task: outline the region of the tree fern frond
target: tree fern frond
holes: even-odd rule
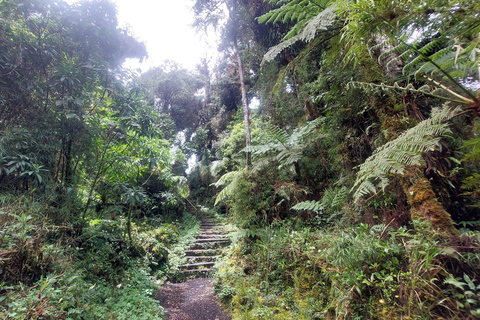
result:
[[[292,207],[291,209],[293,210],[300,211],[304,210],[307,211],[313,211],[317,213],[319,213],[323,211],[326,207],[326,206],[323,202],[319,201],[302,201],[304,202],[300,202]]]
[[[285,49],[291,46],[295,43],[299,41],[309,42],[315,38],[317,32],[327,30],[334,23],[336,15],[335,11],[337,6],[332,5],[317,14],[304,25],[300,23],[298,24],[287,34],[286,39],[276,46],[270,48],[263,58],[262,64],[273,60]],[[308,15],[306,16],[304,20],[308,20]],[[260,22],[264,20],[259,18]],[[294,29],[294,35],[292,32]]]
[[[264,55],[262,63],[263,64],[266,62],[272,61],[274,59],[285,49],[291,46],[296,43],[296,42],[301,40],[299,35],[298,35],[294,37],[289,38],[291,39],[286,40],[275,46],[270,48],[266,54]]]
[[[224,201],[234,193],[234,184],[230,184],[226,186],[220,191],[215,200],[214,206]]]
[[[366,90],[371,90],[378,89],[385,90],[392,89],[396,90],[423,93],[427,94],[431,96],[446,100],[453,102],[464,104],[469,104],[472,102],[466,98],[465,99],[462,95],[461,100],[456,100],[449,97],[444,94],[442,96],[440,93],[446,92],[452,95],[451,89],[450,91],[440,88],[434,88],[434,90],[428,85],[424,85],[417,89],[410,83],[405,87],[400,86],[396,81],[394,85],[378,84],[362,82],[352,81],[347,84],[347,88],[353,87],[354,88],[360,88]],[[440,83],[434,82],[436,84]]]
[[[283,145],[286,145],[288,141],[289,137],[288,133],[284,130],[279,127],[272,124],[268,123],[265,128],[265,132],[267,136],[270,140],[271,141],[275,143],[279,143]]]
[[[390,141],[379,148],[362,164],[358,167],[357,178],[352,189],[355,190],[354,199],[357,200],[370,193],[374,193],[377,189],[376,182],[383,190],[388,184],[390,175],[396,174],[402,175],[408,166],[419,165],[422,161],[422,153],[434,150],[437,148],[440,138],[450,132],[448,126],[445,122],[450,120],[462,111],[461,107],[453,108],[446,106],[442,109],[434,108],[432,111],[431,117],[419,123],[414,127],[406,131],[394,140]]]
[[[349,189],[344,186],[339,188],[340,187],[330,188],[326,189],[323,195],[321,200],[317,201],[304,201],[297,204],[291,208],[292,210],[301,211],[301,210],[312,211],[327,218],[323,221],[329,222],[335,217],[342,212],[344,205],[349,202]]]
[[[440,46],[441,48],[441,42],[440,38],[432,38],[431,40],[421,47],[417,48],[417,46],[416,45],[412,46],[420,53],[426,56],[430,56],[432,52],[433,52],[439,48]]]
[[[305,145],[301,144],[303,145],[297,145],[291,148],[283,150],[283,151],[278,154],[276,158],[279,162],[280,163],[279,168],[286,167],[290,166],[297,162],[302,158],[304,149],[305,149]]]
[[[218,187],[225,185],[226,185],[219,193],[216,198],[214,205],[216,206],[218,203],[222,202],[232,195],[234,193],[235,189],[235,179],[241,175],[243,171],[232,171],[223,175],[218,181],[211,185]]]
[[[235,177],[239,176],[242,172],[243,171],[232,171],[225,174],[221,177],[220,177],[218,181],[212,184],[213,185],[216,187],[219,187],[227,184],[231,182]]]
[[[289,137],[288,138],[286,142],[290,145],[296,144],[297,143],[301,141],[306,137],[310,135],[313,131],[316,128],[321,124],[325,122],[325,118],[321,117],[318,118],[308,123],[308,124],[299,128],[295,129],[291,136]]]
[[[226,158],[222,158],[224,159],[213,161],[210,165],[210,173],[213,177],[214,176],[218,175],[221,169],[225,166],[227,161]]]

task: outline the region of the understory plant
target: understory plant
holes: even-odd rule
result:
[[[389,319],[463,319],[477,317],[479,268],[476,262],[480,255],[479,236],[466,236],[458,241],[465,245],[452,245],[443,239],[433,237],[427,238],[403,227],[397,230],[382,224],[371,226],[363,224],[348,228],[339,228],[321,231],[306,227],[301,228],[297,223],[283,223],[270,226],[257,233],[256,241],[240,241],[236,247],[232,248],[227,258],[221,262],[215,280],[216,293],[231,310],[234,319]],[[470,255],[469,263],[465,263],[465,255]]]
[[[163,319],[163,311],[155,297],[155,293],[165,277],[167,272],[176,262],[172,251],[192,241],[200,223],[192,216],[186,213],[183,218],[167,220],[161,216],[131,220],[130,238],[126,229],[128,219],[121,217],[111,219],[93,219],[74,227],[61,227],[50,223],[50,219],[42,215],[44,207],[39,203],[28,201],[13,201],[3,198],[0,213],[1,230],[0,235],[0,317],[7,319]]]

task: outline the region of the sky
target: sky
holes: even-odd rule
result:
[[[165,60],[169,59],[181,63],[186,69],[193,69],[202,57],[210,57],[216,53],[214,37],[211,35],[209,40],[204,36],[195,33],[195,30],[190,26],[193,21],[193,13],[191,9],[195,0],[113,0],[117,6],[119,23],[121,27],[127,26],[133,33],[137,39],[146,44],[149,58],[140,65],[137,60],[127,61],[125,66],[135,69],[140,68],[145,71],[152,67],[160,65]],[[80,0],[67,0],[67,2],[72,3]]]
[[[161,64],[164,60],[169,59],[180,63],[185,67],[192,70],[202,57],[206,56],[208,51],[212,52],[213,48],[209,48],[208,42],[214,42],[213,40],[207,41],[206,37],[195,33],[195,30],[190,26],[193,21],[193,12],[190,10],[193,5],[193,0],[116,0],[120,23],[129,25],[138,39],[146,43],[149,57],[142,69]],[[214,46],[215,42],[209,45]]]

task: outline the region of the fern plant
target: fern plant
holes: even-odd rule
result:
[[[338,187],[330,188],[326,189],[320,201],[306,201],[300,202],[292,207],[291,209],[297,211],[314,211],[317,215],[317,219],[321,219],[320,224],[323,226],[332,222],[333,219],[338,216],[342,213],[342,209],[349,200],[349,189],[345,186]]]
[[[273,162],[279,163],[279,169],[286,167],[294,171],[294,164],[301,159],[305,149],[312,140],[309,138],[313,132],[324,120],[324,118],[317,118],[306,125],[296,129],[289,135],[285,130],[271,124],[267,124],[264,131],[266,140],[264,144],[246,147],[242,151],[247,152],[251,152],[254,166],[251,171],[257,171]],[[224,187],[219,193],[216,198],[215,205],[219,204],[234,194],[235,190],[236,179],[244,172],[240,170],[228,172],[221,177],[216,183],[212,184],[216,187]]]
[[[468,151],[461,160],[463,164],[467,164],[470,169],[471,170],[467,170],[467,177],[462,180],[462,189],[465,190],[464,194],[469,195],[478,202],[472,206],[476,207],[480,207],[479,198],[480,200],[480,175],[479,171],[480,169],[479,165],[480,161],[480,138],[477,138],[480,133],[480,119],[477,119],[474,124],[473,129],[474,134],[474,138],[471,139],[464,142],[462,147]]]
[[[317,118],[306,125],[302,127],[295,129],[290,136],[285,130],[271,124],[267,124],[264,131],[266,138],[266,144],[250,146],[244,149],[245,152],[251,152],[257,170],[260,168],[273,162],[279,162],[279,168],[290,167],[293,171],[293,165],[300,160],[306,147],[312,142],[311,136],[313,132],[319,125],[326,120],[323,118]]]
[[[419,123],[396,138],[377,149],[374,152],[364,163],[360,165],[357,174],[357,178],[352,189],[355,190],[353,197],[357,200],[371,193],[376,193],[378,188],[384,189],[389,183],[392,175],[403,175],[408,166],[418,166],[423,162],[422,153],[437,149],[441,138],[450,132],[447,122],[462,112],[460,107],[453,108],[446,106],[445,107],[433,109],[431,117]]]
[[[336,5],[327,6],[329,1],[316,3],[316,1],[294,0],[277,9],[275,9],[258,18],[258,22],[267,23],[285,22],[289,20],[297,23],[284,38],[281,43],[270,48],[263,58],[262,64],[271,61],[277,57],[281,52],[299,41],[309,42],[313,40],[319,31],[326,31],[334,24],[336,15],[335,13]]]
[[[229,197],[230,197],[234,194],[235,190],[235,184],[236,186],[235,180],[241,175],[243,171],[237,170],[239,171],[232,171],[225,174],[216,182],[212,184],[216,187],[220,187],[224,186],[224,187],[219,193],[217,196],[214,204],[215,206],[220,203],[224,201]]]

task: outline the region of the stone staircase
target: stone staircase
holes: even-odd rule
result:
[[[214,215],[210,215],[202,213],[197,216],[201,223],[200,231],[195,241],[185,253],[187,260],[186,264],[179,266],[179,270],[176,276],[177,279],[209,277],[214,270],[214,265],[217,257],[220,256],[224,248],[230,245],[231,241],[228,237],[228,232],[225,227],[225,225],[216,219]]]

